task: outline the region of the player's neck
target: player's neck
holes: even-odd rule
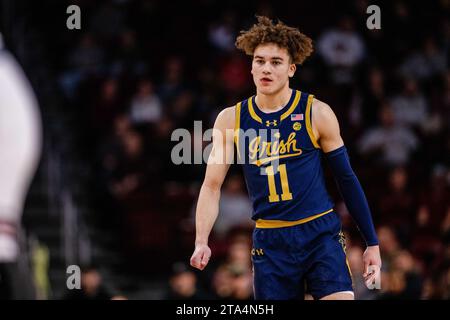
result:
[[[275,112],[283,108],[289,101],[292,94],[292,90],[287,86],[278,92],[272,95],[268,95],[258,92],[255,98],[256,103],[259,109],[264,112]]]

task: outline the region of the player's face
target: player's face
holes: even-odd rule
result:
[[[296,68],[295,64],[292,64],[287,49],[281,48],[275,44],[268,43],[259,45],[255,50],[254,53],[251,72],[258,92],[269,95],[275,94],[285,87],[289,85],[289,78],[294,75]]]

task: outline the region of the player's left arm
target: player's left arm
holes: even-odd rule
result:
[[[348,154],[342,138],[340,134],[339,124],[335,114],[328,105],[314,98],[312,109],[312,126],[313,132],[330,166],[346,205],[351,215],[355,221],[366,242],[367,248],[363,256],[364,264],[364,276],[367,283],[372,283],[379,274],[379,270],[381,267],[381,261],[377,237],[368,203],[361,185],[354,172],[351,166]],[[374,266],[374,272],[369,273],[369,266]]]

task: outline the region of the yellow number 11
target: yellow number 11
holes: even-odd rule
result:
[[[282,189],[281,200],[283,201],[290,200],[293,198],[289,188],[288,178],[286,168],[286,164],[282,164],[278,166],[278,172],[280,173],[281,185]],[[280,201],[279,195],[277,193],[275,183],[275,175],[273,166],[269,166],[264,169],[268,177],[269,193],[269,202],[276,202]]]

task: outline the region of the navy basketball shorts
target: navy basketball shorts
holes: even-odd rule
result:
[[[293,226],[281,228],[255,228],[253,235],[253,245],[252,256],[254,279],[254,289],[255,299],[262,300],[282,300],[303,299],[305,292],[311,294],[315,300],[337,292],[346,291],[353,292],[351,274],[347,261],[345,251],[345,241],[341,228],[341,222],[339,217],[334,211],[308,222]]]

